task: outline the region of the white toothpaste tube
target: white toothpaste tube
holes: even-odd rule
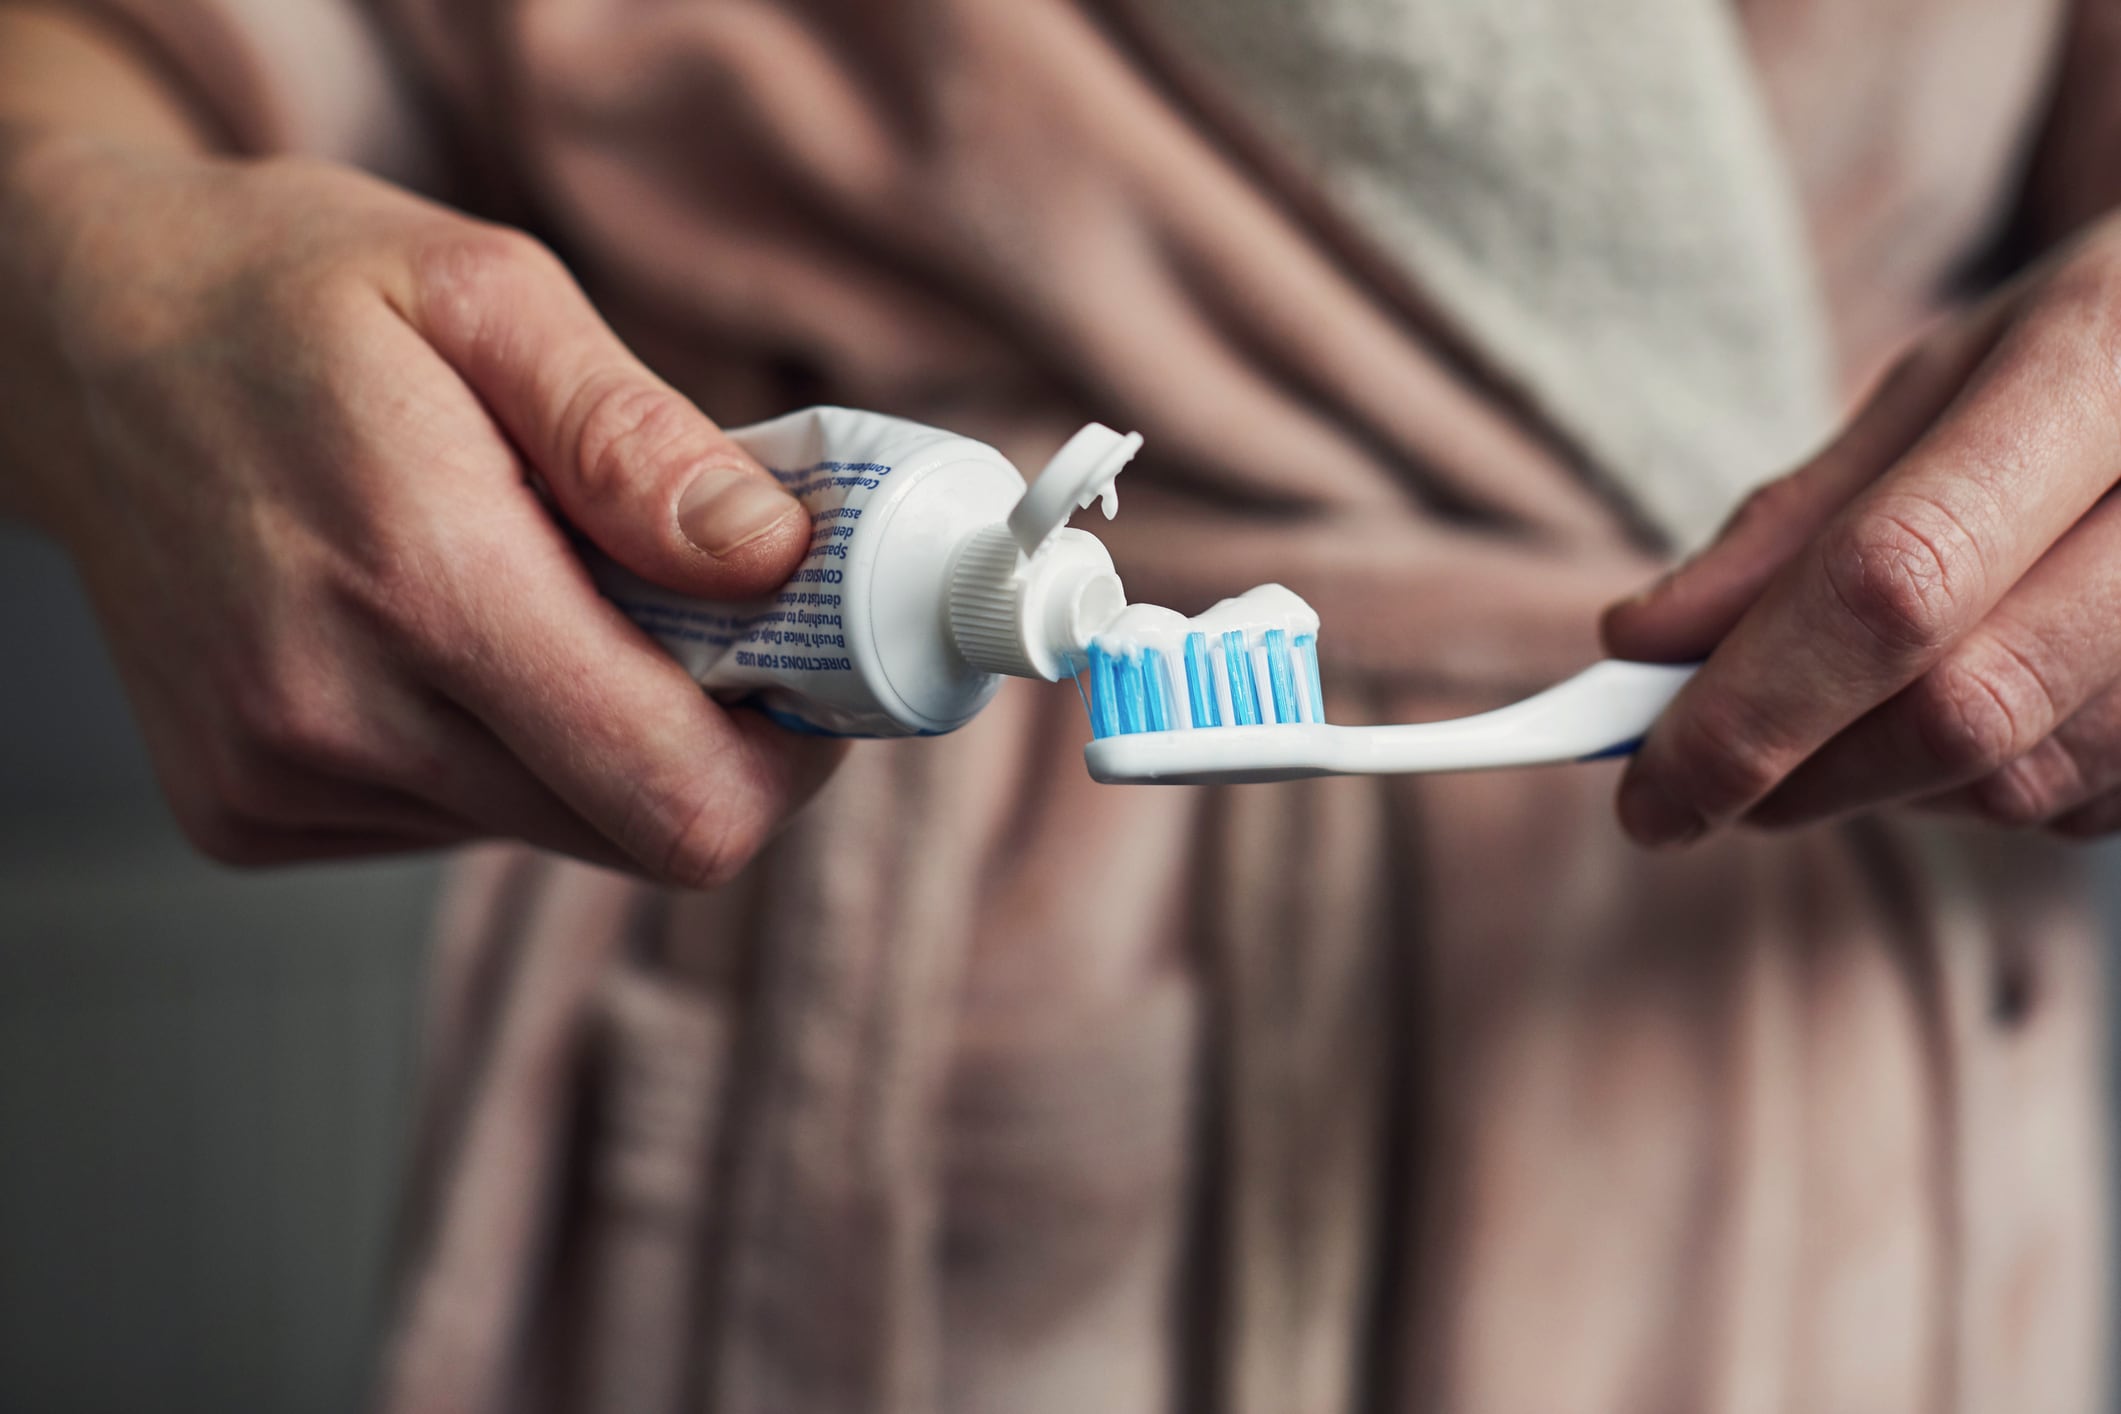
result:
[[[841,736],[902,736],[947,733],[970,719],[992,698],[1002,674],[1059,681],[1080,667],[1092,638],[1125,608],[1125,595],[1106,548],[1092,534],[1063,525],[1074,510],[1100,498],[1107,518],[1117,506],[1113,481],[1142,439],[1090,423],[1055,455],[1028,490],[1016,467],[985,443],[897,418],[853,409],[819,406],[728,433],[804,503],[814,522],[811,549],[784,587],[768,600],[744,604],[710,603],[649,585],[600,555],[589,556],[597,586],[719,700],[756,706],[789,729]]]

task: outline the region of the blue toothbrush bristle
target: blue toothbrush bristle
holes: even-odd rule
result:
[[[1325,722],[1321,677],[1315,633],[1297,636],[1295,643],[1296,651],[1303,664],[1308,691],[1309,721],[1317,723]]]
[[[1287,632],[1280,629],[1271,629],[1265,633],[1265,647],[1276,723],[1294,723],[1300,721]]]
[[[1224,655],[1232,705],[1233,725],[1257,725],[1262,722],[1252,669],[1251,657],[1244,633],[1231,629],[1223,634]]]
[[[1091,682],[1090,695],[1090,713],[1093,737],[1099,739],[1118,734],[1120,729],[1117,701],[1116,665],[1111,654],[1093,642],[1088,649]]]
[[[1121,660],[1117,670],[1119,732],[1123,734],[1139,733],[1146,728],[1146,721],[1141,664],[1137,657]]]
[[[1163,654],[1157,650],[1144,648],[1141,657],[1141,670],[1144,692],[1146,730],[1167,731],[1174,727],[1172,685]]]
[[[1232,725],[1290,724],[1325,721],[1315,634],[1296,635],[1278,628],[1255,634],[1237,630],[1223,632],[1219,664],[1206,633],[1188,633],[1181,654],[1185,695],[1179,696],[1174,665],[1165,651],[1146,647],[1134,652],[1116,652],[1092,643],[1077,682],[1086,697],[1093,737],[1218,727]]]
[[[1186,637],[1186,701],[1193,709],[1193,725],[1197,727],[1220,727],[1223,723],[1222,713],[1215,706],[1215,669],[1208,661],[1208,636],[1204,633],[1188,633]]]

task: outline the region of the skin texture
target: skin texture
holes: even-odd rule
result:
[[[701,597],[747,598],[774,589],[803,555],[808,519],[766,472],[619,345],[558,261],[526,236],[471,220],[344,169],[299,161],[227,161],[204,151],[186,119],[113,44],[88,30],[0,6],[0,262],[0,379],[27,393],[0,439],[0,503],[38,524],[67,549],[94,604],[179,825],[208,856],[244,865],[424,848],[485,836],[509,836],[684,886],[714,885],[738,870],[838,759],[832,747],[720,708],[592,589],[562,520],[643,577]]]
[[[2112,494],[2121,470],[2121,223],[2097,226],[1972,312],[1924,339],[1892,372],[1847,430],[1811,462],[1754,495],[1711,547],[1649,590],[1607,612],[1604,635],[1616,655],[1655,660],[1708,659],[1644,744],[1621,784],[1619,814],[1630,834],[1648,845],[1679,845],[1735,821],[1785,827],[1903,802],[2082,837],[2121,826],[2121,499]]]

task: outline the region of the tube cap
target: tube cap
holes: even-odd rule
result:
[[[1112,519],[1117,509],[1116,479],[1144,442],[1140,433],[1121,434],[1095,421],[1078,430],[1047,463],[1008,518],[1009,531],[1026,556],[1036,556],[1049,538],[1062,527],[1075,511],[1099,499],[1105,519]]]
[[[1117,508],[1115,480],[1143,440],[1094,423],[1085,426],[1052,458],[1003,522],[982,528],[966,539],[953,569],[949,597],[949,619],[954,640],[968,663],[982,671],[1057,681],[1071,674],[1092,637],[1125,608],[1125,592],[1106,548],[1094,535],[1064,526],[1073,511],[1100,499],[1108,519]]]

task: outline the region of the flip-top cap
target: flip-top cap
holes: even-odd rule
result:
[[[1068,676],[1095,633],[1125,608],[1124,591],[1106,548],[1091,534],[1064,525],[1074,511],[1100,499],[1107,519],[1117,510],[1115,479],[1142,444],[1142,438],[1091,422],[1058,450],[1005,519],[973,533],[959,549],[951,576],[947,613],[954,641],[967,662],[982,671],[1057,680]]]
[[[1084,426],[1049,460],[1006,521],[1011,535],[1026,557],[1035,556],[1051,536],[1076,512],[1098,499],[1106,519],[1112,518],[1117,508],[1116,476],[1132,459],[1144,441],[1140,433],[1122,434],[1095,421]]]

